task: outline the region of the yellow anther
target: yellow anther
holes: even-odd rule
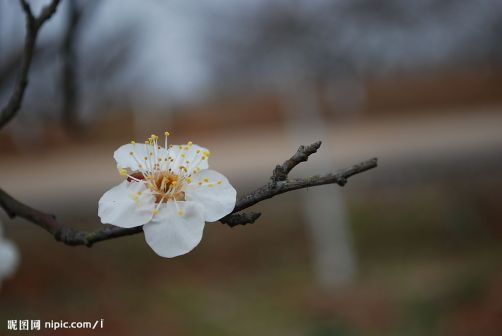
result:
[[[179,183],[177,181],[173,181],[172,180],[171,185],[175,186]]]
[[[142,195],[142,191],[140,191],[136,193],[138,194],[136,195],[141,196]]]
[[[153,135],[152,133],[150,138],[153,140],[157,140],[158,138],[158,136],[154,134]]]
[[[162,160],[162,158],[158,158],[158,162],[161,162]]]
[[[181,144],[180,146],[179,144],[178,146],[181,151],[182,147]]]
[[[137,143],[133,140],[132,139],[131,144],[135,144]]]
[[[144,141],[145,144],[149,144],[149,141],[147,140]]]
[[[184,214],[184,210],[183,209],[179,209],[177,213],[179,216],[183,216]]]
[[[167,131],[165,131],[164,134],[165,136],[169,136],[171,134]]]
[[[222,181],[217,181],[217,184],[222,184]]]
[[[210,156],[210,152],[209,151],[205,151],[204,150],[203,155],[208,156]]]
[[[186,179],[187,183],[191,183],[192,181],[192,179],[190,178],[188,178]]]
[[[179,155],[183,158],[185,158],[185,154],[183,154]]]
[[[214,187],[214,184],[210,183],[212,184],[208,184],[208,187]]]
[[[200,150],[196,150],[196,153],[199,154],[200,152]]]
[[[193,144],[192,140],[191,142],[190,140],[187,144],[190,146],[194,145]]]
[[[159,210],[157,209],[153,209],[151,210],[152,214],[154,214],[155,215],[159,213]]]
[[[208,178],[204,178],[203,181],[207,183],[208,181],[209,183],[209,179]]]
[[[206,156],[202,156],[201,159],[201,160],[205,160],[206,158]]]
[[[119,175],[122,176],[127,176],[127,170],[123,168],[119,168],[121,169],[118,169]]]
[[[187,150],[190,148],[188,146],[184,146],[183,149],[183,150]]]

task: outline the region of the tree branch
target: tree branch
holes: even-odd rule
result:
[[[327,174],[295,179],[274,180],[278,167],[287,175],[296,165],[307,160],[309,156],[317,151],[321,143],[317,142],[307,147],[301,146],[295,154],[281,166],[277,165],[270,182],[239,198],[232,213],[222,218],[219,222],[232,226],[254,223],[262,214],[253,212],[245,213],[240,212],[260,202],[286,192],[326,184],[337,184],[342,187],[347,183],[347,179],[354,175],[367,171],[377,166],[377,159],[373,158],[337,172]],[[0,205],[11,218],[21,217],[41,227],[53,235],[55,239],[71,246],[78,245],[91,246],[97,242],[135,234],[142,232],[142,227],[127,229],[111,226],[92,232],[83,232],[64,225],[56,220],[55,216],[38,211],[18,201],[0,188]]]
[[[0,129],[4,127],[17,113],[21,107],[22,102],[28,83],[28,76],[32,61],[36,42],[40,29],[46,21],[50,19],[55,12],[59,4],[60,0],[53,0],[43,8],[39,16],[34,16],[30,6],[25,0],[20,0],[21,6],[25,14],[26,26],[26,35],[20,73],[11,96],[5,106],[0,112]]]
[[[274,183],[279,181],[283,181],[287,179],[289,172],[297,165],[302,162],[306,162],[309,156],[316,152],[320,147],[322,143],[321,141],[318,141],[306,147],[302,145],[292,157],[284,162],[282,165],[277,165],[274,170],[271,179]]]

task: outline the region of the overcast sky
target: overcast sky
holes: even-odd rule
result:
[[[207,57],[208,37],[212,35],[212,27],[225,27],[232,33],[233,27],[223,22],[231,17],[236,31],[235,18],[243,17],[252,20],[259,7],[265,4],[288,2],[284,0],[247,0],[242,2],[231,0],[142,0],[99,0],[95,13],[83,32],[79,53],[83,63],[97,52],[92,46],[102,37],[111,32],[123,30],[130,34],[126,39],[132,44],[129,62],[118,75],[107,80],[106,86],[118,92],[128,91],[130,97],[139,101],[188,99],[210,90],[214,79]],[[386,71],[401,67],[411,67],[423,64],[443,65],[450,62],[457,55],[468,52],[470,46],[473,54],[491,47],[490,42],[498,33],[493,28],[500,20],[502,6],[500,0],[463,0],[444,2],[443,8],[430,10],[437,1],[394,0],[371,2],[370,10],[359,10],[366,1],[338,0],[311,0],[307,1],[289,1],[298,11],[315,20],[317,16],[316,8],[334,4],[338,7],[332,22],[338,22],[337,41],[346,58],[363,71]],[[13,46],[19,46],[23,41],[24,23],[18,1],[12,0],[0,0],[0,58]],[[56,15],[43,29],[41,41],[53,38],[62,32],[65,0]],[[384,5],[391,5],[401,11],[400,20],[385,20]],[[103,47],[97,56],[105,58],[114,51]],[[37,12],[45,1],[31,1]],[[233,57],[230,49],[221,51]],[[274,62],[282,63],[283,59],[270,59]]]

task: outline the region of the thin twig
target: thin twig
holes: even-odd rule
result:
[[[301,162],[306,162],[309,156],[317,152],[321,145],[321,141],[318,141],[308,146],[300,146],[295,154],[281,165],[277,165],[274,170],[271,179],[274,183],[280,181],[286,180],[290,171]]]
[[[6,105],[0,110],[0,129],[4,127],[17,113],[21,107],[22,102],[28,83],[28,76],[34,54],[36,42],[40,29],[47,20],[49,20],[56,11],[58,5],[61,0],[53,0],[43,8],[41,12],[38,16],[34,16],[30,6],[25,0],[20,0],[21,6],[25,14],[26,26],[26,33],[24,49],[19,76],[15,84],[14,89]]]
[[[286,192],[326,184],[337,184],[342,187],[347,183],[347,179],[352,176],[377,167],[377,158],[359,163],[346,169],[341,170],[336,173],[288,180],[272,181],[238,199],[232,213],[224,217],[219,221],[232,227],[252,223],[262,214],[253,212],[247,213],[240,212],[260,202]],[[83,245],[90,246],[98,242],[142,232],[142,226],[129,229],[111,226],[92,232],[79,231],[58,222],[55,216],[38,211],[18,201],[0,188],[0,205],[11,218],[21,217],[41,227],[54,236],[57,240],[69,245]],[[302,146],[290,160],[295,162],[287,165],[288,172],[300,162],[304,161],[320,147],[320,141],[307,147]],[[305,152],[306,148],[309,153],[304,157],[299,157],[298,152]]]

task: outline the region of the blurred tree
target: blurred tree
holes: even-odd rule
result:
[[[104,32],[89,39],[86,35],[89,30],[94,27],[95,18],[99,13],[100,1],[75,1],[61,3],[62,15],[56,16],[50,31],[44,31],[36,46],[29,89],[24,100],[23,112],[17,117],[32,124],[33,134],[38,134],[35,130],[45,124],[60,124],[69,131],[82,130],[84,113],[88,116],[99,110],[101,106],[115,100],[111,90],[106,86],[123,68],[128,59],[131,44],[134,37],[130,30],[123,27]],[[0,31],[3,51],[0,56],[0,88],[2,93],[0,101],[4,99],[17,75],[23,52],[23,47],[18,40],[7,35],[7,31]],[[0,23],[4,17],[22,18],[15,2],[7,6],[3,4],[6,10],[0,11]],[[13,134],[17,144],[23,147],[23,139],[16,133],[23,133],[15,121],[9,129]],[[15,32],[25,27],[16,24],[8,27]],[[108,50],[105,54],[102,50]]]

